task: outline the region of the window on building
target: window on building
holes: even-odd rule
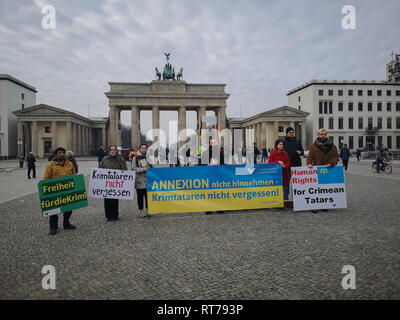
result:
[[[24,109],[24,104],[22,104],[22,109]]]
[[[382,90],[377,90],[377,96],[382,96]]]
[[[324,101],[324,113],[327,114],[328,112],[328,102],[326,101]]]
[[[386,93],[387,96],[391,96],[391,90],[387,90]]]
[[[378,146],[382,147],[383,145],[383,137],[382,136],[378,136]]]
[[[378,129],[382,129],[382,117],[378,117]]]
[[[368,117],[368,127],[370,130],[373,126],[373,118],[372,117]]]
[[[396,96],[400,96],[400,90],[396,90]]]
[[[328,125],[328,129],[333,129],[334,123],[333,125],[334,119],[333,118],[329,118]]]
[[[334,136],[330,136],[328,137],[330,141],[331,140],[333,144],[334,142]]]
[[[21,99],[24,100],[24,93],[21,93]]]
[[[348,127],[349,129],[353,129],[354,127],[353,118],[348,118]]]
[[[353,96],[353,90],[348,90],[348,96]]]
[[[324,128],[324,119],[323,118],[319,118],[319,129]]]
[[[363,111],[363,104],[364,103],[360,102],[358,104],[358,111]]]
[[[338,96],[343,96],[343,90],[338,90]]]
[[[338,121],[338,129],[343,129],[343,118],[339,118]]]
[[[387,129],[392,129],[392,119],[393,118],[389,117],[387,119]]]
[[[382,111],[382,102],[378,102],[377,105],[377,111]]]
[[[339,136],[339,149],[342,149],[343,148],[344,138],[343,136]]]
[[[353,111],[353,102],[349,102],[348,105],[348,111],[351,112]]]
[[[363,148],[364,144],[363,146],[363,136],[358,136],[358,148]]]
[[[45,126],[45,133],[51,133],[51,126]]]
[[[372,102],[368,102],[368,111],[373,111],[373,107]]]
[[[299,96],[298,98],[298,102],[300,102],[301,101],[301,97]]]
[[[278,129],[279,132],[284,132],[284,127],[283,126],[279,126]]]
[[[396,117],[396,129],[400,129],[400,117]]]
[[[389,101],[387,104],[387,111],[389,111],[390,113],[391,109],[391,104]]]
[[[396,136],[396,148],[399,149],[400,147],[400,136]]]
[[[343,110],[343,102],[339,102],[338,105],[338,111],[342,112]]]
[[[329,96],[333,96],[333,90],[328,90],[328,94]]]
[[[321,101],[319,101],[319,113],[322,114],[323,112],[323,102]]]
[[[387,136],[387,148],[390,149],[392,148],[392,136]]]
[[[396,102],[396,111],[400,111],[400,102]]]
[[[367,94],[369,95],[367,96],[372,96],[372,90],[368,90]]]
[[[349,147],[348,145],[349,149],[354,149],[354,137],[353,136],[349,136]]]
[[[319,96],[323,96],[323,90],[318,90],[318,92]]]
[[[301,106],[298,106],[298,110],[301,110]]]
[[[363,90],[358,90],[358,96],[362,96],[363,94]]]
[[[358,118],[358,129],[362,130],[363,128],[363,118]]]
[[[332,114],[333,112],[333,102],[331,101],[328,102],[329,110],[329,114]]]

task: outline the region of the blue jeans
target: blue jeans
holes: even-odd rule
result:
[[[49,219],[50,229],[58,229],[58,214],[48,217],[50,218]],[[63,227],[67,227],[70,223],[69,222],[70,217],[72,213],[72,210],[71,212],[67,212],[63,213]]]
[[[290,200],[288,199],[289,197],[289,186],[285,186],[283,187],[284,195],[284,200]]]

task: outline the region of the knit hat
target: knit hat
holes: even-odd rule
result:
[[[289,131],[293,131],[295,130],[291,127],[287,127],[286,131],[286,135]]]

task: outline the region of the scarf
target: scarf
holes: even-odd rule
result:
[[[326,141],[322,141],[317,138],[314,143],[315,143],[316,146],[325,153],[328,153],[333,146],[333,144],[331,140],[327,139]]]

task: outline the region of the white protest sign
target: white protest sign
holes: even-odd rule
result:
[[[294,211],[324,209],[330,209],[347,208],[345,184],[343,166],[340,165],[329,168],[325,166],[315,166],[311,169],[307,167],[295,167],[291,169],[292,180],[293,202]]]
[[[99,198],[104,198],[132,200],[133,198],[135,186],[135,172],[123,170],[107,169],[92,168],[90,176],[89,190],[88,197]]]

